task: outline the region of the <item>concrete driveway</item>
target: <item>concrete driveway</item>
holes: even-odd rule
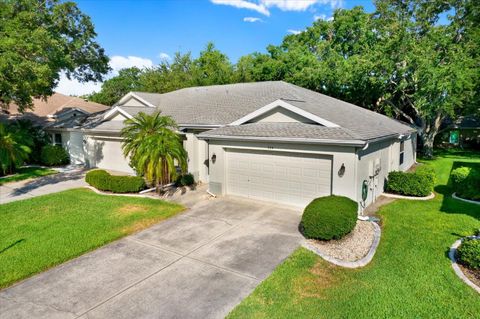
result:
[[[205,200],[185,213],[136,234],[115,242],[20,283],[0,292],[0,318],[223,318],[285,259],[300,245],[301,237],[297,229],[301,212],[269,204],[234,198]]]
[[[87,185],[84,179],[85,173],[85,169],[74,169],[55,174],[23,181],[9,183],[5,185],[0,185],[0,204],[2,204],[14,201],[26,199],[42,195],[58,192],[69,189],[81,187]]]

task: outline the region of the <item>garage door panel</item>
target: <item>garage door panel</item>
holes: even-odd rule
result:
[[[123,152],[121,146],[121,141],[117,140],[101,139],[96,139],[96,150],[97,154],[95,154],[96,162],[96,167],[104,169],[116,171],[130,173],[134,173],[133,169],[129,165],[128,160],[124,157]]]
[[[331,194],[331,157],[319,155],[268,151],[244,150],[227,150],[227,194],[245,196],[250,198],[267,200],[301,206],[308,204],[313,198]]]

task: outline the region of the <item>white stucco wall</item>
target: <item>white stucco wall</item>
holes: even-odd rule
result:
[[[72,132],[74,131],[70,132],[70,138],[68,144],[68,149],[70,156],[71,163],[77,165],[81,164],[85,164],[85,153],[83,139],[83,133],[81,132]]]
[[[399,166],[400,152],[400,144],[401,140],[393,139],[370,144],[365,150],[359,149],[357,152],[358,161],[357,162],[357,175],[356,179],[357,187],[357,201],[365,207],[372,203],[375,199],[383,193],[389,171],[406,171],[415,163],[416,157],[416,134],[411,135],[403,138],[404,144],[404,163]],[[368,196],[364,203],[362,200],[362,184],[365,179],[368,183],[369,187],[368,192]],[[375,168],[379,165],[380,169],[379,173],[375,175]]]
[[[188,154],[188,172],[194,175],[196,181],[207,183],[209,179],[208,166],[208,144],[203,140],[199,140],[193,132],[185,133],[184,147]]]
[[[220,194],[225,194],[225,189],[226,181],[225,170],[226,154],[225,149],[233,148],[278,151],[319,154],[332,155],[332,193],[356,199],[355,184],[355,163],[356,159],[355,152],[353,147],[334,146],[326,146],[303,144],[250,142],[230,141],[210,141],[209,146],[210,175],[209,177],[210,191]],[[340,177],[338,173],[343,163],[345,167],[345,173]],[[214,153],[216,156],[216,162],[212,163],[211,158]]]

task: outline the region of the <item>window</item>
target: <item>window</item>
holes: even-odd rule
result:
[[[62,135],[59,133],[55,133],[54,136],[54,145],[62,146]]]
[[[404,141],[401,141],[400,144],[400,152],[399,165],[402,165],[404,162]]]

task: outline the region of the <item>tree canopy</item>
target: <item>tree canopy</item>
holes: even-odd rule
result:
[[[109,71],[108,58],[101,47],[95,40],[96,34],[92,23],[89,17],[81,12],[75,3],[56,0],[39,1],[35,0],[0,0],[0,107],[7,108],[12,101],[22,110],[32,106],[32,97],[47,97],[51,95],[59,80],[60,73],[64,71],[68,78],[75,78],[82,82],[89,81],[101,81],[104,74]]]
[[[434,139],[439,131],[441,123],[448,117],[452,118],[478,111],[480,88],[479,58],[480,48],[480,9],[474,0],[376,0],[376,12],[367,14],[362,7],[336,10],[332,21],[318,20],[300,34],[287,35],[279,46],[269,45],[264,53],[254,53],[241,57],[235,65],[210,42],[195,60],[190,53],[184,54],[177,53],[171,63],[164,60],[159,66],[141,71],[138,80],[133,83],[136,90],[162,93],[185,87],[192,86],[257,81],[282,80],[386,114],[409,123],[418,129],[421,145],[423,145],[427,155],[431,155]],[[110,89],[107,81],[99,94]],[[96,93],[91,98],[100,102]],[[117,100],[123,95],[126,91],[117,96]]]

